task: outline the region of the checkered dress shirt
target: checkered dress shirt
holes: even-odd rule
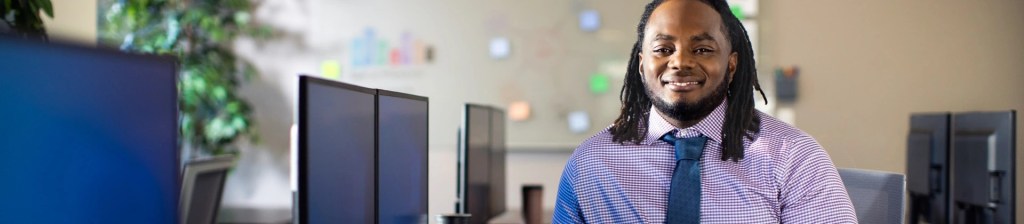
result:
[[[832,161],[820,145],[807,133],[760,112],[756,112],[761,119],[761,131],[753,141],[744,140],[745,149],[744,158],[738,162],[721,160],[721,132],[726,105],[723,101],[707,118],[692,127],[679,130],[676,135],[683,138],[703,135],[708,137],[701,163],[701,185],[702,189],[700,219],[702,223],[856,223],[857,219],[852,203]],[[564,169],[555,206],[554,223],[664,223],[669,190],[675,164],[674,147],[658,139],[663,135],[677,128],[668,123],[652,107],[648,122],[648,134],[641,144],[615,143],[607,129],[583,142],[573,153]]]

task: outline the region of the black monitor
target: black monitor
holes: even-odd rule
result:
[[[1006,112],[984,112],[962,113],[953,116],[953,177],[952,196],[954,219],[954,223],[1015,223],[1015,121],[1015,111]]]
[[[235,156],[227,155],[191,161],[185,165],[182,180],[182,184],[180,200],[181,223],[216,223],[219,209],[223,193],[223,187],[230,168],[234,166]]]
[[[298,198],[299,222],[311,224],[336,223],[342,220],[346,223],[375,223],[376,215],[375,211],[376,125],[375,90],[348,84],[301,75],[299,82],[298,119],[298,151],[299,159]]]
[[[491,181],[490,177],[491,161],[491,107],[472,104],[466,104],[463,116],[462,133],[458,156],[459,165],[458,170],[459,174],[457,188],[459,201],[456,212],[471,214],[470,224],[486,223],[489,218],[497,214],[490,214]]]
[[[497,217],[506,211],[506,168],[505,113],[502,109],[493,108],[491,114],[491,143],[490,184],[491,188],[490,193],[490,214]]]
[[[177,63],[173,58],[128,54],[106,49],[0,38],[0,156],[0,219],[5,223],[177,223],[180,182],[177,99]]]
[[[378,146],[378,223],[427,223],[428,197],[428,99],[424,97],[383,90],[378,90]]]
[[[907,138],[906,171],[906,180],[909,202],[910,223],[918,223],[922,221],[929,223],[946,223],[950,220],[949,203],[950,165],[949,167],[950,113],[929,113],[927,114],[912,114],[910,118],[910,130]]]

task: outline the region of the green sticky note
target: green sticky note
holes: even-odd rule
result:
[[[746,16],[745,17],[743,10],[741,9],[743,8],[738,5],[732,5],[730,8],[731,12],[735,15],[736,18],[740,20],[744,20]]]
[[[604,74],[600,73],[596,73],[590,76],[590,88],[591,92],[596,94],[600,94],[604,93],[608,91],[610,87],[610,81],[608,76]]]
[[[321,63],[321,73],[325,78],[334,79],[339,79],[340,77],[341,71],[341,67],[340,63],[336,60],[326,60]]]

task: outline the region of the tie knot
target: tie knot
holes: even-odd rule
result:
[[[675,137],[676,129],[662,136],[661,140],[665,141],[671,145],[675,146],[676,160],[686,159],[699,161],[703,151],[707,138],[702,135],[699,135],[695,137],[683,138]]]

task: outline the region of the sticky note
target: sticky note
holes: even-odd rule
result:
[[[595,73],[590,76],[590,82],[589,80],[590,86],[590,91],[595,94],[602,94],[608,91],[610,87],[610,80],[608,76],[604,74],[600,73]]]
[[[570,131],[577,134],[584,133],[589,130],[590,126],[589,114],[585,111],[575,111],[568,114],[568,123]]]
[[[323,77],[330,79],[340,79],[341,67],[340,63],[336,60],[326,60],[321,63],[321,73]]]
[[[489,48],[490,52],[490,56],[495,59],[501,59],[509,57],[511,45],[508,39],[503,37],[495,37],[490,40],[490,44]]]
[[[600,14],[595,10],[582,10],[579,15],[579,25],[580,29],[584,31],[591,32],[598,30],[600,27]]]

